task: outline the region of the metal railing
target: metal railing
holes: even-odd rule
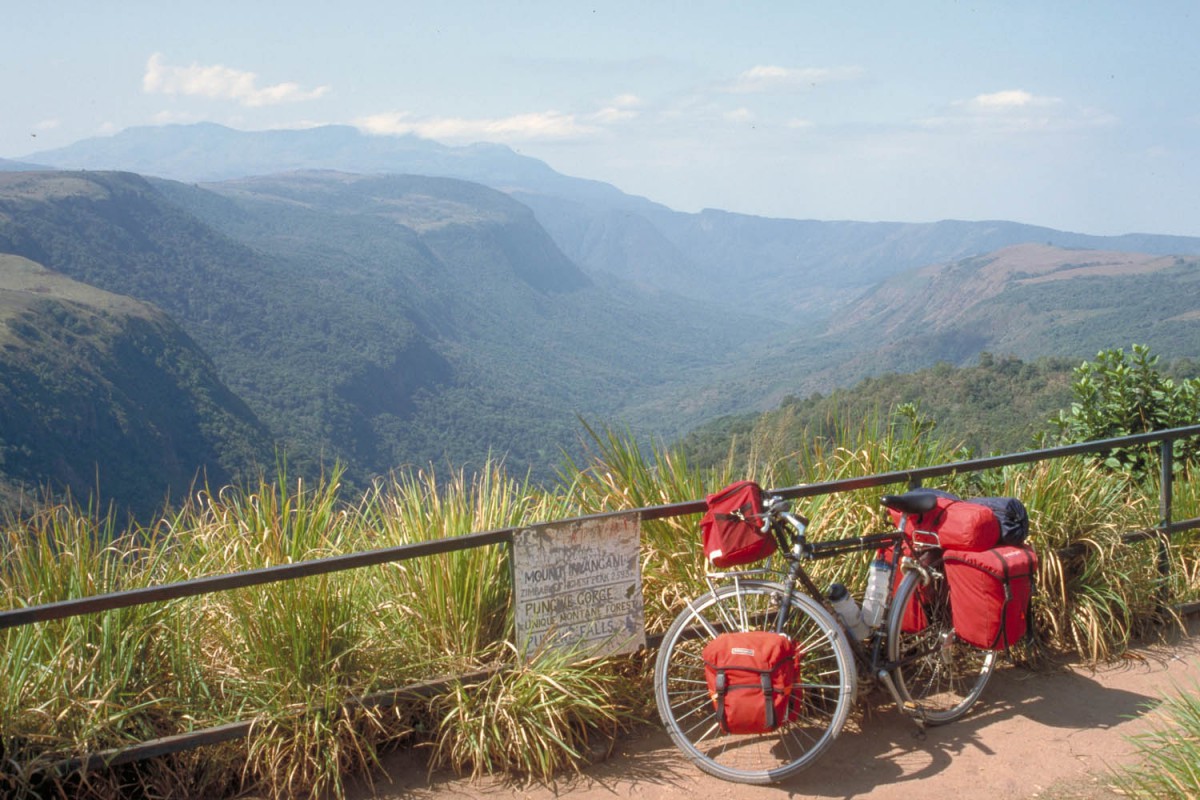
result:
[[[0,630],[87,614],[344,571],[496,544],[512,545],[514,534],[528,525],[325,558],[45,604],[0,611]],[[930,479],[1084,454],[1101,453],[1157,442],[1160,452],[1160,521],[1155,527],[1125,533],[1124,540],[1129,543],[1156,538],[1160,543],[1159,566],[1164,575],[1169,573],[1168,543],[1171,536],[1181,531],[1200,528],[1200,517],[1177,522],[1172,520],[1173,468],[1173,442],[1200,435],[1200,424],[1149,433],[859,477],[771,490],[773,494],[793,499],[900,484],[915,487]],[[251,733],[253,721],[238,721],[57,762],[52,768],[60,774],[103,768],[246,737]],[[580,522],[636,513],[648,521],[704,512],[704,500],[685,502],[575,517],[562,522]],[[406,696],[429,696],[446,682],[435,680],[347,700],[347,705],[387,706]]]

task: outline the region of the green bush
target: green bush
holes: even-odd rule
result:
[[[1143,345],[1133,344],[1129,353],[1119,349],[1100,351],[1093,362],[1085,362],[1077,368],[1073,390],[1074,400],[1069,409],[1062,411],[1054,421],[1059,430],[1058,438],[1061,443],[1086,442],[1193,425],[1200,419],[1200,379],[1184,379],[1177,382],[1162,373],[1158,366],[1159,358]],[[1110,468],[1126,470],[1139,477],[1154,477],[1159,459],[1156,445],[1116,449],[1107,456],[1106,463]],[[1183,470],[1195,463],[1200,453],[1200,437],[1174,441],[1174,469]]]

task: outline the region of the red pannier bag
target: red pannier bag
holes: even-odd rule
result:
[[[794,685],[798,676],[801,654],[794,643],[785,635],[764,631],[722,633],[708,643],[702,651],[708,688],[720,727],[725,732],[735,734],[757,734],[771,731],[799,717],[802,689]]]
[[[1019,641],[1027,630],[1029,607],[1037,561],[1036,551],[1026,546],[1002,546],[982,552],[946,552],[944,558],[944,567],[949,588],[953,624],[958,637],[975,646],[990,650],[1003,650]]]
[[[723,568],[748,564],[765,559],[776,551],[776,542],[773,536],[760,530],[761,522],[759,518],[763,508],[761,487],[753,481],[740,481],[706,497],[707,510],[701,520],[702,544],[706,558],[716,567]]]
[[[995,548],[1000,542],[1000,524],[994,512],[986,506],[938,493],[937,504],[933,509],[919,516],[910,515],[906,521],[905,532],[910,539],[929,544],[935,544],[946,550],[955,550],[979,552]],[[899,525],[902,514],[894,509],[888,509],[895,525]],[[926,534],[936,534],[936,540]]]
[[[908,633],[918,632],[927,627],[928,621],[922,603],[926,601],[928,590],[923,586],[918,586],[917,590],[910,596],[910,601],[904,610],[901,625],[902,631]],[[894,597],[904,577],[904,573],[893,564],[894,548],[882,548],[877,551],[877,556],[893,566],[892,577],[891,596]],[[913,555],[909,542],[903,541],[901,557]]]

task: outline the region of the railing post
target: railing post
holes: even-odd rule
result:
[[[1160,603],[1165,609],[1170,599],[1169,581],[1171,573],[1169,546],[1169,528],[1172,519],[1173,471],[1173,439],[1167,438],[1160,441],[1160,508],[1158,569],[1162,583],[1160,587]]]

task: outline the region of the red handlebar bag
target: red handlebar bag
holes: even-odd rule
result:
[[[774,553],[776,546],[774,537],[761,531],[762,491],[758,484],[752,481],[740,481],[706,497],[707,510],[701,520],[702,544],[706,558],[718,569],[748,564],[765,559]]]
[[[725,732],[735,734],[757,734],[772,731],[799,716],[802,691],[796,684],[801,654],[794,643],[784,635],[763,631],[721,633],[706,645],[702,653],[709,692],[720,727]]]

